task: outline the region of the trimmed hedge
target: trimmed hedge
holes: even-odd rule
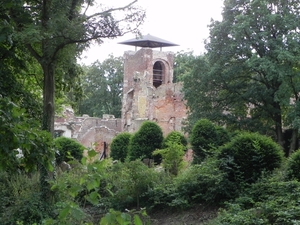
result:
[[[218,143],[218,134],[216,130],[216,128],[212,122],[206,119],[202,119],[198,121],[197,122],[194,126],[191,133],[190,140],[194,154],[194,163],[199,163],[203,161],[207,156],[212,155],[212,150]]]
[[[142,124],[142,125],[138,131],[132,137],[130,141],[129,148],[129,159],[133,161],[137,159],[152,158],[152,152],[157,149],[160,149],[162,145],[163,138],[163,134],[161,128],[154,122],[147,121]]]
[[[268,172],[280,167],[283,159],[283,152],[280,146],[276,143],[270,138],[256,133],[241,133],[234,138],[228,143],[224,146],[220,148],[220,152],[218,157],[221,163],[220,168],[228,174],[228,178],[230,181],[237,182],[243,181],[247,183],[252,183],[256,181],[261,177],[262,172]]]
[[[130,139],[132,136],[131,134],[127,132],[123,132],[114,137],[111,143],[110,148],[110,156],[111,156],[113,160],[119,160],[122,162],[124,162],[126,157],[127,157],[129,144],[130,143]]]
[[[287,168],[287,178],[290,180],[295,179],[299,181],[300,181],[300,149],[292,153],[288,159]]]
[[[55,146],[59,153],[57,154],[56,155],[56,162],[59,164],[64,161],[69,161],[72,157],[77,160],[80,161],[81,161],[85,147],[78,142],[73,139],[65,137],[59,137],[55,139],[54,138],[54,142]]]

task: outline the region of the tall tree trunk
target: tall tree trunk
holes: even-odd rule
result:
[[[54,108],[54,104],[55,84],[54,67],[53,63],[46,63],[48,64],[43,64],[42,67],[44,75],[43,100],[43,114],[42,129],[48,131],[52,134],[53,137],[54,133],[54,113],[55,115]]]
[[[278,102],[274,102],[273,105],[274,110],[273,115],[273,120],[275,123],[275,127],[277,142],[281,147],[282,145],[282,149],[284,149],[284,139],[282,127],[282,117],[281,108]]]
[[[54,64],[52,63],[45,63],[41,65],[43,70],[44,75],[43,100],[43,109],[42,126],[42,130],[45,130],[50,132],[53,137],[54,135],[54,117],[55,113],[54,108],[55,83]],[[39,166],[40,174],[41,196],[42,201],[45,203],[45,207],[47,207],[47,203],[48,203],[52,200],[50,186],[49,182],[47,181],[49,178],[49,174],[47,169],[44,165],[40,164]],[[49,150],[45,150],[46,153]]]
[[[297,147],[298,135],[298,129],[293,129],[292,134],[290,145],[288,154],[290,155],[296,150],[298,146]]]
[[[284,139],[283,135],[282,126],[278,124],[276,124],[276,132],[277,142],[281,147],[282,145],[282,149],[284,146]]]

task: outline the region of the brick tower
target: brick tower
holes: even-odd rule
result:
[[[182,126],[182,120],[186,118],[186,108],[182,98],[183,97],[181,91],[182,83],[173,83],[173,74],[174,54],[171,52],[157,51],[152,49],[159,47],[175,46],[175,44],[150,35],[146,35],[139,39],[132,39],[119,44],[131,45],[142,48],[137,51],[128,51],[124,53],[124,81],[123,88],[122,117],[123,131],[134,132],[138,130],[142,122],[146,120],[155,121],[162,129],[165,135],[174,130],[180,131]]]

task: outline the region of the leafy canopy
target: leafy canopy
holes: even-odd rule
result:
[[[288,126],[297,131],[298,127],[300,78],[299,63],[300,59],[299,30],[298,19],[300,15],[299,1],[263,0],[240,1],[226,0],[224,4],[222,21],[212,21],[210,25],[210,34],[206,44],[207,55],[198,57],[197,62],[189,76],[185,76],[184,92],[190,111],[190,120],[193,124],[198,118],[207,118],[222,125],[226,123],[229,128],[236,129],[245,129],[251,131],[258,131],[265,134],[271,134],[275,136],[280,144],[283,144],[282,126]]]
[[[104,114],[113,114],[117,118],[121,117],[122,98],[123,78],[123,57],[114,57],[113,55],[109,55],[109,57],[101,63],[98,61],[94,62],[91,66],[85,66],[84,69],[85,73],[82,77],[82,81],[83,97],[79,104],[77,114],[88,114],[89,116],[100,117]]]

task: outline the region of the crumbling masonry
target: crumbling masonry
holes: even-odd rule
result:
[[[138,51],[128,51],[124,53],[124,82],[123,89],[122,118],[115,118],[111,115],[106,115],[102,118],[93,118],[86,115],[79,117],[75,117],[70,110],[66,113],[64,117],[56,117],[55,128],[57,133],[67,137],[74,138],[87,147],[93,147],[101,153],[104,141],[109,144],[114,136],[123,131],[133,132],[137,131],[143,122],[147,120],[154,121],[162,128],[164,135],[174,130],[181,131],[182,126],[182,122],[186,117],[186,107],[183,101],[183,96],[181,92],[182,83],[173,83],[173,74],[174,54],[170,52],[155,51],[151,48],[142,48]]]

